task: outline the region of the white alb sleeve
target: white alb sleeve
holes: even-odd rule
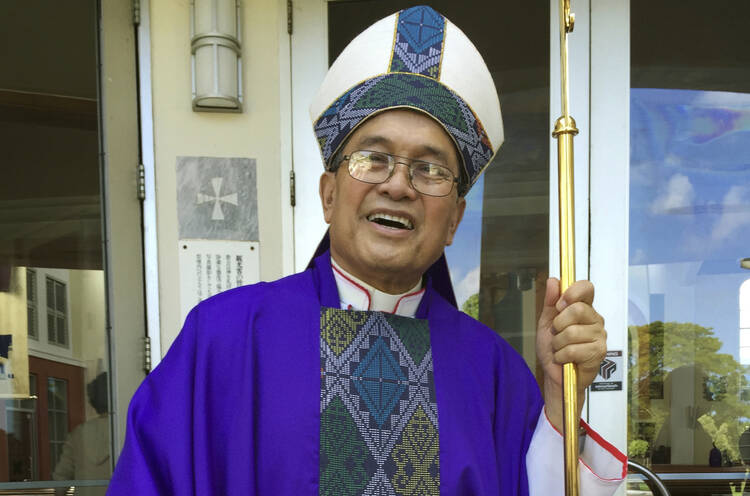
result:
[[[563,437],[548,420],[544,410],[542,408],[526,457],[526,462],[530,496],[563,496],[565,492],[564,473],[564,459]],[[627,474],[627,458],[623,453],[606,441],[587,424],[581,420],[581,424],[586,430],[586,437],[583,450],[579,459],[579,473],[580,495],[585,496],[612,496]]]

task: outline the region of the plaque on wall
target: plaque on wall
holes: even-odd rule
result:
[[[205,239],[243,241],[259,241],[256,178],[257,180],[256,159],[244,158],[191,157],[177,157],[176,173],[177,183],[178,226],[180,239]]]
[[[191,157],[178,157],[176,167],[179,245],[180,298],[181,316],[183,321],[191,309],[202,300],[226,290],[259,281],[259,240],[256,160],[248,158]]]
[[[245,285],[259,282],[259,242],[196,240],[180,240],[179,247],[181,321],[183,322],[190,310],[202,300],[226,290]]]

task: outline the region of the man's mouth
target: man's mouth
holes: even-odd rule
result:
[[[367,220],[383,226],[398,229],[413,230],[413,223],[407,218],[399,216],[380,213],[375,213],[368,216]]]

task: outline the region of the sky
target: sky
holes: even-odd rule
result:
[[[467,204],[464,216],[455,236],[453,244],[447,247],[445,251],[459,309],[469,297],[479,292],[479,282],[483,201],[484,183],[484,174],[480,177],[466,196]]]
[[[631,93],[630,233],[629,238],[630,275],[630,324],[641,324],[653,320],[689,322],[712,328],[724,344],[721,351],[739,357],[739,287],[750,275],[750,271],[740,269],[739,260],[750,256],[750,94],[685,90],[632,88]]]

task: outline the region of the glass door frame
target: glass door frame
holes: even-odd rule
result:
[[[107,349],[103,358],[108,362],[110,410],[110,462],[113,467],[124,440],[128,405],[135,390],[143,379],[143,339],[145,335],[145,323],[141,210],[136,187],[138,175],[139,147],[137,69],[135,53],[135,34],[132,4],[128,2],[110,2],[91,0],[97,11],[96,22],[97,61],[98,95],[99,160],[103,239],[102,243],[106,298],[106,325]],[[44,481],[0,482],[0,494],[19,489],[66,488],[71,481]],[[107,486],[108,480],[75,481],[76,485],[94,487]],[[44,389],[36,395],[46,394]]]
[[[590,393],[585,414],[602,436],[625,453],[627,446],[627,380],[628,286],[630,126],[630,0],[598,0],[590,2],[590,45],[586,47],[590,55],[590,127],[588,131],[590,138],[590,192],[588,205],[589,219],[589,278],[596,287],[596,309],[605,317],[608,336],[608,349],[622,351],[622,390]]]
[[[570,99],[570,113],[575,119],[580,133],[574,138],[574,153],[576,265],[576,279],[589,279],[595,285],[595,308],[605,319],[608,350],[622,351],[621,391],[588,392],[582,416],[605,439],[625,453],[627,445],[627,324],[628,272],[630,57],[630,0],[572,0],[571,9],[575,14],[575,27],[568,40]],[[561,114],[558,0],[550,0],[550,133]],[[550,136],[550,235],[550,275],[559,276],[559,244],[557,173],[557,141]]]
[[[98,36],[99,56],[100,143],[102,175],[105,269],[110,380],[112,453],[113,467],[124,443],[128,404],[136,389],[145,376],[144,367],[144,338],[146,334],[141,213],[141,205],[137,192],[137,184],[139,156],[138,89],[135,30],[134,26],[132,5],[126,2],[99,2]],[[141,90],[150,92],[150,87]]]
[[[296,204],[294,210],[294,273],[305,269],[326,229],[318,192],[319,179],[323,171],[320,155],[315,139],[308,110],[314,96],[323,80],[328,69],[328,28],[327,5],[329,0],[296,0],[292,4],[293,31],[291,35],[291,51],[292,139],[292,168],[295,180]]]

